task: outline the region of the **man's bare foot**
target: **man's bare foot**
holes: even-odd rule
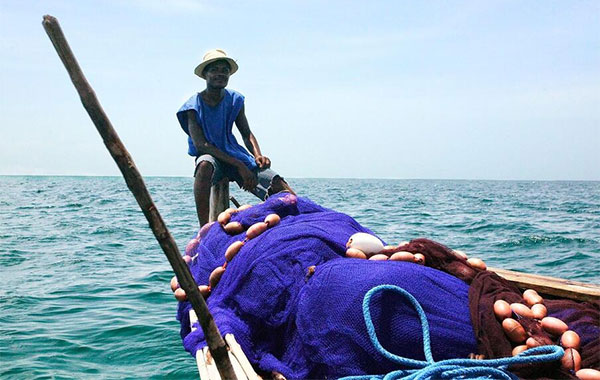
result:
[[[278,175],[274,177],[273,178],[267,192],[268,196],[270,196],[276,193],[283,192],[288,192],[294,195],[296,195],[294,191],[292,189],[288,184],[281,176]]]

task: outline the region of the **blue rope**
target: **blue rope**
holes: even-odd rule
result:
[[[564,350],[558,346],[541,346],[529,349],[514,357],[486,360],[464,359],[451,359],[435,362],[433,358],[431,350],[429,326],[424,310],[415,298],[405,290],[397,286],[391,285],[381,285],[371,289],[365,296],[363,302],[363,312],[368,333],[371,341],[379,353],[389,360],[409,369],[397,370],[384,375],[368,375],[343,377],[339,380],[365,380],[369,379],[398,380],[454,379],[500,379],[513,380],[518,378],[508,371],[508,367],[517,364],[530,364],[560,360],[564,354]],[[425,361],[401,357],[388,351],[382,346],[377,338],[370,311],[370,300],[377,293],[385,290],[396,292],[407,298],[416,310],[421,323],[422,329]]]

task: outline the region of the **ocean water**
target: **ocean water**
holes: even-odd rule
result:
[[[194,359],[183,351],[175,318],[176,306],[168,283],[173,274],[133,197],[119,177],[12,177],[0,177],[0,356],[0,378],[34,379],[105,378],[198,378]],[[291,179],[290,183],[299,193],[327,207],[349,214],[391,244],[418,237],[427,237],[485,260],[487,265],[600,284],[600,182],[563,182],[308,179]],[[147,178],[146,182],[157,206],[181,249],[198,230],[192,194],[192,178]],[[254,198],[232,187],[232,194],[242,203],[255,203]]]

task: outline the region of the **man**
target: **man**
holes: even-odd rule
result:
[[[206,53],[202,62],[194,69],[195,74],[206,80],[206,89],[190,98],[180,109],[177,114],[180,125],[188,135],[188,154],[195,157],[194,188],[194,195],[200,227],[208,222],[210,189],[212,185],[225,178],[235,181],[245,190],[251,192],[263,200],[271,194],[281,191],[293,192],[285,180],[270,168],[271,160],[262,154],[257,139],[251,131],[245,113],[244,96],[237,92],[226,88],[230,76],[238,70],[238,64],[222,50],[216,49]],[[232,129],[234,122],[240,133],[247,150],[240,146],[232,133]]]

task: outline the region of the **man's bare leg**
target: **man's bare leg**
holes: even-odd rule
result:
[[[212,177],[214,169],[212,163],[203,160],[198,166],[195,176],[194,185],[194,195],[198,218],[200,227],[207,223],[209,218],[209,203],[212,181]]]

